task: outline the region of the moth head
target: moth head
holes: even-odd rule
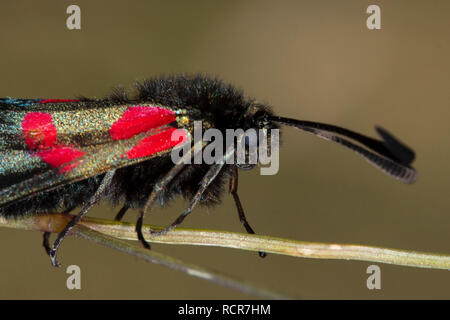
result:
[[[272,147],[274,146],[273,139],[276,130],[276,134],[277,140],[275,144],[278,148],[279,135],[278,131],[279,127],[276,122],[274,122],[269,119],[273,114],[269,107],[258,102],[254,102],[248,109],[244,117],[247,128],[244,134],[241,138],[241,145],[244,151],[244,156],[245,162],[237,161],[237,167],[244,170],[248,170],[252,169],[261,162],[262,156],[269,157],[271,156]]]

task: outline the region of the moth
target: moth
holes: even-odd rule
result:
[[[129,208],[139,210],[136,226],[137,236],[145,248],[150,248],[142,231],[143,217],[157,204],[163,206],[179,195],[189,200],[189,205],[163,232],[169,231],[181,223],[198,204],[209,206],[219,204],[227,184],[235,202],[239,218],[248,233],[255,233],[246,218],[238,193],[238,170],[254,167],[222,161],[211,164],[174,163],[170,155],[173,150],[190,139],[195,121],[201,121],[206,128],[214,128],[224,133],[228,128],[254,129],[266,132],[277,129],[281,125],[292,126],[350,149],[386,174],[404,183],[413,183],[418,175],[411,165],[415,156],[413,151],[380,126],[375,128],[381,139],[375,139],[337,126],[276,116],[269,106],[247,97],[238,89],[217,79],[201,75],[176,75],[152,78],[136,84],[136,91],[130,96],[124,89],[117,89],[104,99],[24,99],[8,98],[0,99],[0,215],[9,218],[52,213],[68,213],[78,208],[78,213],[57,237],[52,246],[49,242],[49,233],[44,233],[44,246],[54,266],[58,265],[56,258],[57,249],[65,236],[93,206],[103,200],[121,208],[114,219],[120,220]],[[173,140],[173,132],[181,129],[185,133]],[[231,159],[233,153],[227,153],[223,160]],[[207,147],[203,143],[199,149]]]

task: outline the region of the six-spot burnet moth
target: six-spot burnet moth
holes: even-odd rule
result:
[[[49,233],[44,233],[44,246],[54,265],[58,265],[55,252],[67,233],[96,203],[103,199],[122,207],[115,217],[120,220],[129,208],[140,209],[135,231],[143,245],[149,247],[141,230],[144,215],[156,202],[162,206],[178,195],[190,200],[188,207],[165,231],[169,230],[181,223],[197,204],[212,205],[219,203],[225,184],[229,181],[229,190],[234,199],[239,217],[247,232],[254,233],[246,218],[237,192],[239,167],[247,170],[248,166],[219,161],[212,164],[198,164],[174,163],[170,156],[172,149],[191,139],[194,121],[202,121],[204,128],[214,128],[224,133],[228,129],[275,130],[281,124],[295,127],[344,146],[354,151],[380,170],[402,182],[411,183],[416,180],[416,172],[410,165],[414,158],[414,152],[380,127],[375,128],[382,140],[377,140],[337,126],[275,116],[268,106],[246,97],[237,89],[218,80],[199,75],[162,77],[138,83],[135,96],[129,97],[124,90],[116,90],[105,99],[0,99],[0,215],[13,218],[31,214],[68,213],[78,207],[83,208],[58,236],[53,245],[49,246]],[[186,133],[173,140],[172,135],[180,128]],[[227,152],[225,158],[229,159],[233,155]]]

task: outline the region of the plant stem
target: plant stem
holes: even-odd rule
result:
[[[233,277],[192,264],[171,257],[154,251],[132,245],[125,241],[100,233],[82,225],[78,225],[72,230],[72,235],[89,240],[96,243],[127,253],[151,263],[160,264],[170,268],[187,274],[193,276],[210,281],[217,284],[237,290],[243,293],[268,299],[286,299],[285,297],[262,288],[258,288],[241,280],[234,279]]]
[[[297,257],[331,259],[357,260],[398,265],[403,266],[439,269],[450,269],[450,255],[402,250],[370,246],[347,244],[335,244],[299,241],[273,237],[218,231],[178,228],[166,234],[155,237],[150,236],[150,229],[161,231],[162,227],[143,225],[143,231],[148,241],[157,243],[210,246],[217,246],[254,251],[260,251]],[[98,232],[123,240],[136,240],[135,225],[130,223],[120,222],[91,218],[84,218],[80,224]],[[17,220],[13,223],[9,222],[7,226],[11,227],[44,231],[58,232],[71,217],[53,214],[30,218],[26,220]],[[0,217],[0,225],[6,224]]]
[[[184,262],[178,259],[150,250],[139,247],[113,236],[95,231],[95,228],[91,228],[84,225],[88,219],[83,219],[84,221],[77,224],[67,235],[74,236],[124,252],[151,263],[159,264],[195,277],[199,278],[239,291],[243,293],[267,299],[287,299],[287,297],[260,287],[255,286],[244,281],[224,274],[220,272],[214,271],[189,263]],[[65,226],[74,216],[57,214],[51,214],[21,219],[6,219],[0,216],[0,226],[18,229],[39,231],[60,232]],[[100,225],[106,225],[109,221],[97,220]]]

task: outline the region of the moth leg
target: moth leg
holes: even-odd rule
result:
[[[150,244],[146,241],[144,236],[142,232],[143,219],[146,212],[150,210],[159,195],[164,191],[167,186],[175,177],[186,165],[183,163],[178,163],[162,178],[154,185],[153,190],[148,198],[146,203],[139,213],[138,219],[136,225],[136,230],[137,236],[140,241],[145,248],[150,249]]]
[[[50,255],[51,249],[51,245],[50,247],[49,241],[51,234],[51,232],[44,232],[43,235],[43,246],[45,250],[45,252],[49,255]],[[77,207],[75,206],[73,206],[63,212],[61,213],[64,214],[68,214]]]
[[[199,189],[196,193],[186,209],[183,212],[175,221],[163,230],[157,232],[153,232],[154,235],[161,235],[166,233],[174,228],[183,222],[185,218],[189,215],[200,200],[203,194],[212,181],[214,180],[224,166],[224,163],[220,163],[212,166],[201,180],[201,184]]]
[[[255,233],[253,229],[248,222],[237,192],[238,188],[238,169],[234,164],[233,168],[232,177],[230,181],[230,192],[232,195],[238,212],[239,218],[241,222],[245,228],[248,234],[255,234]],[[266,257],[267,253],[265,252],[260,251],[258,255],[262,258]]]
[[[83,208],[78,214],[78,215],[73,218],[58,235],[49,254],[51,259],[52,266],[59,266],[60,264],[56,260],[56,256],[57,250],[59,246],[67,234],[83,217],[92,207],[102,199],[105,193],[106,189],[110,184],[114,175],[115,169],[106,173],[100,185],[94,194]]]
[[[121,221],[123,217],[127,211],[130,207],[128,203],[125,203],[124,205],[116,215],[114,219],[116,221]]]
[[[50,256],[51,251],[51,247],[49,243],[49,239],[50,239],[51,232],[44,232],[43,235],[43,246],[46,253]]]
[[[167,186],[174,178],[185,166],[186,163],[191,163],[186,160],[191,159],[192,155],[197,148],[202,146],[202,141],[197,141],[194,145],[190,150],[190,151],[183,155],[179,162],[162,178],[154,185],[153,190],[144,206],[140,211],[136,225],[136,231],[138,239],[139,239],[144,247],[150,249],[150,244],[146,241],[142,231],[143,220],[145,213],[149,211],[155,202],[158,196],[164,191]],[[152,235],[157,232],[151,231]]]

